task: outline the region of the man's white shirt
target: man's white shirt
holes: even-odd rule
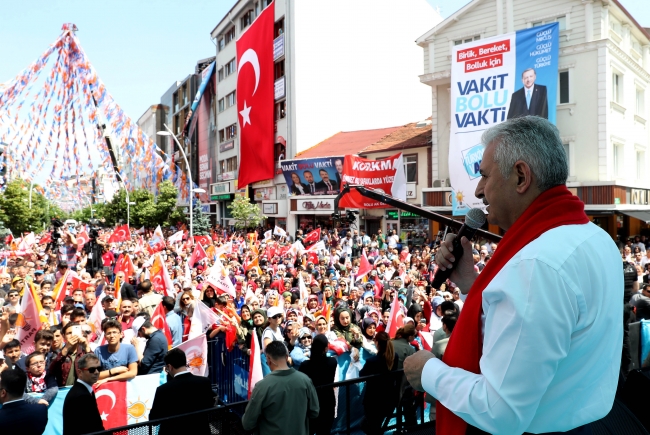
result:
[[[604,417],[611,409],[617,384],[622,345],[622,312],[620,303],[623,291],[623,281],[620,254],[609,235],[593,224],[558,227],[545,233],[514,256],[483,291],[482,303],[483,349],[480,363],[481,375],[448,366],[436,358],[426,363],[422,375],[423,387],[446,407],[472,425],[492,434],[520,434],[524,432],[540,433],[569,430]]]

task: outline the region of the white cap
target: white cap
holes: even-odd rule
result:
[[[271,307],[267,309],[267,317],[270,318],[271,318],[279,314],[283,314],[283,312],[282,308],[274,306]]]
[[[145,322],[145,318],[143,316],[139,316],[135,318],[132,324],[132,329],[136,335],[144,323]]]

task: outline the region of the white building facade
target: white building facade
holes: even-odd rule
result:
[[[650,177],[647,170],[650,157],[648,123],[650,84],[650,34],[615,0],[550,0],[542,2],[527,0],[474,0],[416,40],[424,54],[424,74],[420,76],[421,82],[431,87],[432,105],[432,169],[433,187],[423,194],[424,204],[434,210],[451,213],[448,160],[451,116],[450,97],[450,56],[454,45],[558,21],[560,28],[557,123],[570,163],[569,188],[585,202],[587,215],[614,237],[650,233],[650,228],[644,223],[650,220]]]
[[[275,14],[275,153],[277,159],[287,159],[339,132],[403,125],[413,120],[427,118],[431,100],[416,77],[422,73],[420,49],[411,42],[422,32],[441,21],[440,15],[424,0],[409,0],[402,2],[386,0],[334,0],[324,3],[289,0],[277,0],[272,3]],[[247,157],[239,155],[239,122],[236,101],[237,67],[236,40],[270,2],[266,0],[239,0],[211,33],[217,47],[216,68],[217,82],[216,115],[218,179],[210,188],[211,200],[220,201],[218,223],[230,224],[228,205],[236,193],[252,195],[261,205],[270,225],[279,225],[293,234],[297,224],[291,216],[286,184],[278,169],[275,179],[253,184],[252,191],[238,192],[237,175],[241,159]]]

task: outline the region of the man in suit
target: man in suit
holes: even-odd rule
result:
[[[121,300],[129,299],[133,298],[137,298],[137,294],[132,285],[126,281],[124,272],[120,271],[116,275],[119,279],[120,284],[120,288],[115,290],[120,292]]]
[[[194,375],[187,370],[187,363],[186,354],[180,349],[176,348],[169,351],[164,359],[166,370],[170,379],[167,383],[157,388],[152,407],[149,416],[149,420],[154,420],[162,418],[180,415],[206,409],[214,408],[216,396],[211,387],[210,380],[206,377]],[[183,433],[209,434],[208,417],[207,413],[199,416],[195,415],[182,419],[175,419],[169,422],[161,423],[159,435],[172,434],[176,435]]]
[[[316,194],[317,188],[312,172],[308,170],[307,170],[303,172],[303,178],[305,179],[307,186],[307,194],[312,194],[310,195]]]
[[[536,71],[532,68],[528,68],[522,74],[522,81],[525,86],[513,93],[508,112],[507,119],[530,115],[537,116],[548,119],[548,109],[547,90],[546,86],[535,84],[536,76]]]
[[[338,185],[336,181],[330,180],[328,172],[324,169],[320,169],[319,174],[321,178],[320,182],[316,183],[316,190],[320,193],[328,194],[334,192],[338,192]]]
[[[0,410],[0,427],[4,433],[12,433],[24,435],[39,435],[44,432],[48,421],[48,406],[33,404],[28,404],[23,398],[27,381],[27,375],[21,369],[5,369],[0,376],[0,402],[3,406]]]
[[[98,381],[101,368],[99,359],[95,354],[89,353],[79,357],[76,366],[77,380],[66,396],[63,407],[63,435],[73,435],[91,433],[105,430],[101,419],[93,389],[93,384]]]
[[[343,159],[339,158],[334,160],[334,164],[337,172],[336,175],[336,182],[340,187],[341,185],[343,173]]]

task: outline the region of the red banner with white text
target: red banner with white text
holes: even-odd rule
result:
[[[354,155],[346,155],[344,160],[342,180],[342,188],[344,183],[358,185],[378,190],[397,199],[406,201],[406,181],[402,153],[376,160],[367,159]],[[344,208],[383,208],[390,207],[386,204],[366,197],[353,190],[342,197],[338,206]]]

